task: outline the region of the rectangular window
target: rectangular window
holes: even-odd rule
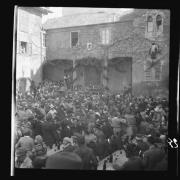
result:
[[[101,30],[101,43],[104,44],[109,44],[110,42],[110,30],[108,29],[105,29]]]
[[[19,41],[19,53],[22,54],[27,55],[31,55],[32,53],[32,43],[30,43],[23,41]]]
[[[28,43],[23,41],[20,41],[20,49],[19,47],[20,51],[20,54],[27,54],[28,50]]]
[[[79,43],[79,32],[71,32],[71,47],[77,47]]]
[[[145,73],[145,81],[152,81],[153,77],[152,69],[148,70],[146,70]]]

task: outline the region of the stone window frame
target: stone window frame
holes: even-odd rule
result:
[[[80,31],[78,30],[74,31],[70,31],[70,47],[73,48],[77,48],[75,47],[79,46],[79,37]],[[73,32],[77,32],[78,34],[78,42],[76,46],[72,46],[72,34]]]
[[[147,33],[152,33],[154,30],[154,20],[153,15],[147,15],[146,22],[146,24],[147,28],[146,26],[147,30],[146,28]],[[149,21],[149,20],[147,19],[152,18],[152,22],[151,20],[152,26],[152,31],[148,31],[149,27],[148,25]]]
[[[28,56],[32,55],[32,43],[26,42],[28,41],[21,40],[17,42],[19,43],[19,54],[26,56]],[[26,44],[26,52],[22,52],[21,50],[22,50],[21,46],[21,42],[27,43]]]
[[[159,35],[163,33],[164,19],[164,17],[162,13],[157,13],[155,16],[155,27],[156,35]],[[157,27],[157,16],[161,16],[162,20],[161,28],[158,30]]]
[[[111,42],[112,36],[111,38],[112,33],[111,35],[112,32],[110,31],[112,31],[110,27],[103,27],[105,28],[101,28],[100,31],[100,43],[103,45],[109,45]],[[107,42],[107,37],[105,36],[107,36],[107,32],[109,32],[109,39]],[[103,43],[103,31],[104,33],[105,39]]]
[[[163,33],[164,19],[165,18],[163,12],[159,11],[151,11],[153,12],[149,12],[144,16],[146,16],[146,20],[144,21],[146,21],[145,30],[145,36],[148,38],[153,38],[162,34]],[[148,17],[151,16],[153,20],[153,30],[152,32],[148,32]],[[157,28],[156,19],[158,15],[160,15],[162,19],[162,23],[161,30],[157,30]]]

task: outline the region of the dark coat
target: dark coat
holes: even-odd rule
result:
[[[162,150],[158,148],[155,147],[151,149],[144,152],[143,163],[146,171],[147,170],[153,170],[153,169],[158,163],[162,161],[165,156],[165,152]]]
[[[45,123],[42,123],[42,132],[44,141],[46,145],[51,147],[54,143],[55,145],[55,140],[53,132],[54,134],[54,129],[51,123],[47,122],[43,122]]]
[[[83,169],[87,170],[91,170],[92,166],[92,165],[97,163],[95,156],[92,149],[86,146],[87,145],[82,145],[84,146],[81,146],[76,149],[75,150],[74,152],[80,156],[83,162]]]
[[[131,157],[133,158],[129,158],[127,162],[125,162],[125,164],[123,166],[122,170],[127,171],[139,171],[143,170],[143,164],[141,159],[139,158],[141,157]]]
[[[42,126],[40,121],[36,120],[34,120],[34,122],[33,120],[31,124],[32,124],[33,137],[35,137],[37,135],[42,135]]]
[[[158,171],[164,171],[168,169],[168,162],[166,158],[162,158],[164,159],[158,163],[157,164],[153,169],[153,170]]]

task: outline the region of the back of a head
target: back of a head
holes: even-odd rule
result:
[[[59,152],[51,156],[47,159],[45,168],[48,169],[80,169],[78,170],[82,169],[82,161],[80,157],[76,154],[72,152]]]
[[[30,136],[31,134],[31,133],[30,129],[26,128],[25,128],[23,132],[23,135],[26,136]]]

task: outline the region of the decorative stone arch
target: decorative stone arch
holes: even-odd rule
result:
[[[164,14],[159,12],[160,13],[157,13],[155,17],[155,21],[156,27],[155,25],[156,29],[155,28],[156,32],[157,36],[162,34],[163,32],[164,18]],[[159,24],[160,23],[162,24]]]
[[[156,37],[162,34],[163,30],[163,25],[165,16],[163,12],[159,10],[152,10],[150,11],[149,11],[145,14],[146,18],[146,24],[145,33],[147,38],[151,38],[151,39],[156,36]],[[151,26],[153,27],[153,31],[152,32],[148,32],[148,18],[151,17],[152,17],[152,24]],[[156,21],[158,16],[160,16],[162,19],[161,25],[162,23],[162,25],[158,31]]]

